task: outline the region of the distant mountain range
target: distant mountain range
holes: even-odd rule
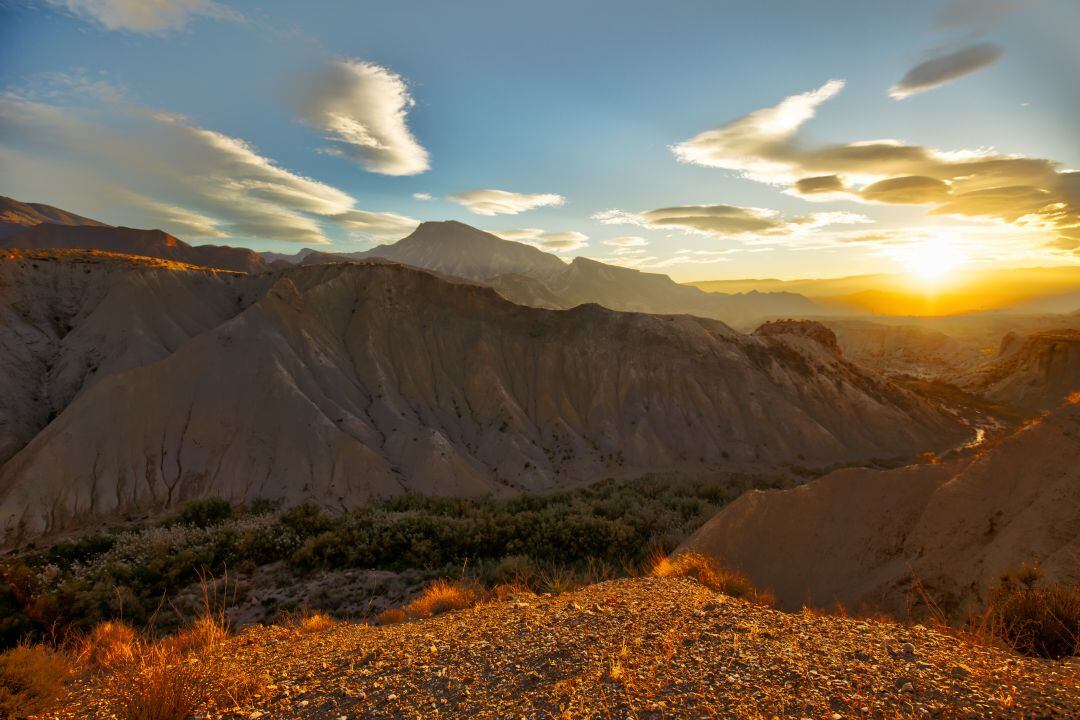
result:
[[[0,197],[0,212],[11,218],[6,237],[0,237],[0,247],[29,248],[91,249],[155,257],[220,269],[257,273],[293,265],[305,266],[380,258],[494,286],[503,296],[520,304],[561,310],[592,302],[617,310],[669,314],[689,314],[718,319],[746,330],[769,318],[814,314],[821,308],[797,293],[709,293],[673,282],[668,276],[638,271],[579,258],[568,264],[554,255],[525,244],[506,240],[456,221],[425,222],[405,239],[362,252],[331,253],[307,248],[292,256],[279,253],[257,253],[248,249],[224,246],[192,246],[162,231],[113,227],[47,206],[34,206]]]

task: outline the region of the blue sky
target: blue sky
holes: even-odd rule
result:
[[[0,194],[52,204],[113,223],[162,227],[191,242],[223,242],[286,252],[322,240],[332,249],[354,250],[400,237],[415,220],[455,219],[553,250],[669,273],[677,279],[822,276],[901,270],[926,263],[1028,265],[1076,262],[1080,233],[1080,160],[1080,83],[1079,4],[1072,0],[695,2],[502,2],[414,0],[356,3],[157,0],[161,14],[140,12],[135,0],[0,0],[0,159],[4,164]],[[700,136],[801,95],[790,104],[810,113],[777,144],[746,140],[766,126],[748,122],[726,140]],[[898,166],[818,157],[817,149],[885,139],[931,152],[932,157]],[[889,95],[909,71],[927,61],[932,82],[900,100]],[[797,179],[835,176],[833,192],[803,193]],[[495,215],[472,212],[484,208],[478,190],[504,190]],[[1015,161],[1002,171],[999,160],[1047,160],[1035,170]],[[808,98],[832,80],[843,80],[843,87]],[[983,161],[972,171],[956,169],[973,156]],[[343,140],[340,119],[360,133]]]

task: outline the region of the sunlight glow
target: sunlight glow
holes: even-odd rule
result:
[[[961,264],[967,260],[966,256],[945,239],[937,238],[909,246],[902,251],[900,258],[909,273],[924,283],[933,284],[938,284],[942,282]]]

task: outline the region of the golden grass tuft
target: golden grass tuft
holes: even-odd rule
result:
[[[382,625],[388,625],[397,624],[403,622],[407,619],[404,611],[398,608],[391,608],[383,611],[376,616],[376,621]]]
[[[724,595],[747,600],[759,604],[771,607],[776,604],[773,594],[757,589],[746,576],[738,572],[724,567],[714,558],[695,552],[685,552],[672,556],[659,556],[654,560],[651,574],[656,577],[689,577],[695,579],[709,589]]]
[[[442,579],[433,582],[423,591],[419,597],[404,606],[403,610],[406,616],[413,618],[431,617],[445,612],[467,608],[477,605],[486,598],[486,593],[480,585],[465,580],[455,581]]]
[[[99,624],[75,643],[75,653],[78,663],[93,670],[109,671],[133,660],[140,640],[139,635],[135,629],[123,621],[106,621]]]
[[[52,708],[63,692],[65,680],[70,676],[72,670],[68,657],[47,647],[39,645],[19,645],[0,654],[0,718],[22,718],[44,712]]]
[[[315,612],[307,608],[303,608],[293,612],[286,611],[282,613],[281,625],[300,633],[311,633],[324,631],[336,625],[336,620],[327,613]]]

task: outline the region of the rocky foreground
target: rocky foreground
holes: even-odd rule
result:
[[[559,596],[524,595],[431,619],[381,627],[343,623],[310,632],[282,627],[255,627],[228,641],[222,670],[262,679],[258,689],[244,707],[210,713],[211,717],[276,718],[773,718],[1072,718],[1080,716],[1080,663],[1035,660],[968,643],[924,627],[806,613],[785,613],[718,595],[687,578],[651,578],[607,582]],[[119,679],[106,676],[76,686],[55,718],[112,718],[108,698]]]

